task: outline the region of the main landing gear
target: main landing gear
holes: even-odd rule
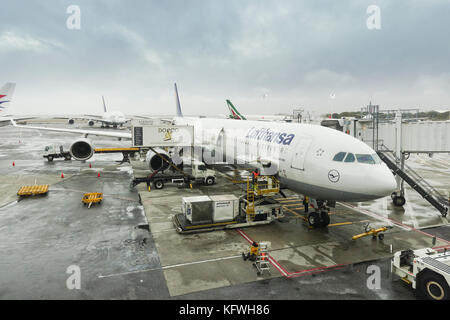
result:
[[[326,206],[325,201],[311,199],[311,205],[314,209],[314,211],[308,214],[307,219],[309,226],[315,228],[328,226],[330,222],[329,212],[329,208]]]
[[[403,206],[406,202],[406,200],[403,194],[401,193],[394,192],[391,194],[391,198],[392,200],[394,205],[398,207],[399,207]]]

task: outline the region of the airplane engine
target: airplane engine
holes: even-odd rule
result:
[[[94,121],[93,120],[89,120],[88,124],[90,125],[88,126],[93,126],[94,125]]]
[[[159,153],[159,155],[154,152],[151,150],[148,151],[146,157],[146,161],[149,165],[150,170],[154,171],[159,170],[166,170],[169,166],[169,162],[171,162],[171,159],[169,154],[165,150],[158,148],[153,149],[158,153]],[[165,160],[161,159],[164,158]]]
[[[91,141],[85,138],[81,138],[72,143],[69,149],[69,151],[73,158],[77,160],[86,160],[90,159],[93,155],[95,151],[95,149]]]
[[[74,124],[75,120],[74,122],[74,119],[69,119],[68,122],[70,124]]]

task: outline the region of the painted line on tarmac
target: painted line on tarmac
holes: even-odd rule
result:
[[[407,231],[413,231],[424,234],[425,235],[431,237],[436,237],[434,236],[421,230],[413,228],[395,220],[377,215],[378,214],[368,211],[369,210],[359,208],[348,203],[339,203],[342,204],[342,205],[361,212],[366,214],[372,217],[377,217],[388,222],[390,222],[395,225]],[[450,244],[450,241],[437,237],[436,238],[436,239],[445,243]]]
[[[278,261],[269,254],[269,261],[284,277],[289,278],[298,277],[304,275],[308,275],[328,271],[341,269],[349,264],[340,264],[331,266],[319,267],[299,271],[295,272],[289,272],[284,268],[281,265]],[[241,230],[237,229],[236,231],[246,240],[250,243],[254,243],[254,240]]]
[[[243,255],[236,255],[238,256],[233,256],[218,258],[199,261],[177,264],[148,269],[140,270],[133,271],[120,273],[105,275],[99,275],[98,278],[107,278],[111,277],[128,275],[159,270],[163,270],[192,265],[205,263],[210,262],[214,262],[232,259],[239,258],[243,257],[241,256]]]

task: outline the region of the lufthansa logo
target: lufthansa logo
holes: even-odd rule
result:
[[[334,170],[329,171],[328,176],[328,178],[331,182],[336,183],[339,181],[340,177],[340,175],[338,171],[333,169]]]

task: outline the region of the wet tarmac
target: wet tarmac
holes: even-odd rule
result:
[[[339,204],[332,212],[332,226],[324,230],[310,230],[301,217],[303,210],[296,194],[288,192],[284,205],[287,210],[286,219],[266,226],[186,235],[176,234],[171,221],[171,215],[180,212],[181,196],[232,193],[240,196],[241,189],[220,173],[218,184],[211,187],[197,186],[192,189],[169,186],[162,190],[147,191],[145,184],[131,190],[130,185],[133,175],[142,174],[145,164],[134,161],[130,164],[117,164],[122,155],[96,155],[87,162],[56,160],[49,164],[42,156],[42,151],[47,144],[61,144],[62,134],[23,130],[10,127],[1,127],[0,135],[0,299],[415,299],[413,291],[401,281],[390,276],[389,263],[391,244],[394,250],[432,246],[432,235],[439,237],[435,246],[447,245],[450,238],[450,229],[433,209],[412,195],[408,197],[412,210],[402,216],[385,210],[382,204],[391,198],[363,204]],[[258,277],[250,263],[243,261],[239,254],[248,249],[249,239],[270,241],[272,265],[271,274]],[[374,225],[392,225],[383,242],[369,238],[353,241],[350,236],[361,232],[367,221]],[[18,201],[16,193],[20,186],[34,183],[51,185],[47,196],[33,197]],[[368,289],[366,268],[374,264],[381,268],[381,289]],[[84,192],[104,192],[104,202],[88,209],[81,204],[81,197]],[[68,289],[66,282],[70,275],[66,270],[73,265],[79,266],[81,271],[81,289]],[[129,146],[129,142],[92,137],[96,147]],[[439,179],[444,173],[432,170],[428,175],[445,186],[449,179]],[[63,136],[66,149],[77,136],[68,134]],[[416,205],[420,207],[415,218],[418,224],[410,223],[407,217],[416,211]],[[149,224],[149,230],[137,227]],[[432,168],[434,164],[426,163],[425,167]]]

